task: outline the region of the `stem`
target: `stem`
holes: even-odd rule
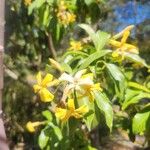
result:
[[[48,45],[50,53],[51,55],[52,53],[52,56],[56,61],[57,57],[56,50],[55,49],[52,37],[51,33],[49,32],[50,33],[46,33],[48,40]]]
[[[77,99],[76,90],[74,88],[74,98],[75,108],[78,108],[78,104]]]

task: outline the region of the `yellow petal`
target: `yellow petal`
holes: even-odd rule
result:
[[[92,81],[94,77],[93,73],[87,73],[89,74],[82,75],[81,79],[82,78],[85,79],[86,78],[90,78]]]
[[[92,91],[88,91],[90,92],[87,92],[86,96],[88,97],[90,102],[94,102],[94,97]]]
[[[80,41],[72,41],[70,42],[70,46],[69,50],[82,50],[83,49],[82,44]]]
[[[130,52],[135,54],[139,54],[139,51],[137,47],[131,44],[126,44],[128,43],[124,44],[124,48],[125,47],[127,52]]]
[[[115,40],[111,39],[109,42],[112,46],[116,47],[120,47],[121,46],[121,42],[119,42]]]
[[[62,120],[65,118],[67,111],[68,110],[56,107],[55,113],[56,117]]]
[[[129,31],[131,31],[134,27],[134,25],[131,25],[127,26],[127,27],[117,34],[113,36],[113,39],[117,39],[121,37],[124,33],[124,32]]]
[[[46,123],[45,121],[41,122],[40,121],[34,122],[29,121],[26,125],[27,130],[30,132],[35,132],[35,127],[42,125]]]
[[[112,57],[116,58],[116,57],[120,56],[119,55],[118,51],[114,51],[112,54]]]
[[[82,106],[75,110],[75,112],[82,115],[88,112],[89,110],[87,106],[85,105]]]
[[[97,83],[92,86],[92,90],[97,90],[102,91],[102,88],[100,87],[100,83]]]
[[[72,99],[68,99],[67,105],[68,105],[69,110],[75,110],[74,100]]]
[[[44,87],[48,87],[46,86],[52,81],[53,77],[54,76],[50,74],[46,74],[46,75],[42,81],[42,84],[40,84]]]
[[[33,133],[31,132],[35,132],[35,129],[32,122],[29,121],[26,125],[26,128],[29,132]]]
[[[41,72],[38,72],[38,73],[36,76],[37,82],[40,86],[42,79],[42,77]]]
[[[125,31],[123,34],[123,36],[121,40],[121,44],[127,43],[126,42],[127,38],[129,37],[130,33],[129,31]]]
[[[64,122],[65,122],[70,118],[72,113],[70,112],[72,111],[68,111],[70,110],[60,108],[56,108],[55,113],[56,117],[63,121]]]
[[[39,92],[39,91],[41,88],[42,87],[37,84],[36,83],[33,87],[35,93]]]
[[[42,88],[39,92],[39,93],[41,100],[41,101],[45,102],[49,102],[53,100],[54,99],[54,95],[49,92],[46,88]]]

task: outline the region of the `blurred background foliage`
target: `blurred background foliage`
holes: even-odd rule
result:
[[[6,0],[6,18],[5,41],[6,48],[5,55],[4,63],[5,67],[5,84],[3,98],[3,107],[5,114],[5,120],[6,132],[12,148],[19,143],[26,143],[30,148],[30,146],[34,147],[34,144],[36,140],[36,135],[32,135],[26,132],[24,128],[27,120],[33,120],[40,119],[39,114],[41,110],[45,107],[45,104],[41,104],[33,93],[32,88],[32,84],[34,83],[34,79],[33,75],[40,69],[44,68],[45,64],[49,57],[53,57],[49,45],[49,38],[44,31],[42,26],[37,22],[38,12],[36,16],[28,15],[28,11],[22,0]],[[117,0],[101,1],[87,0],[83,1],[81,0],[77,0],[77,8],[73,10],[77,17],[77,23],[90,23],[96,29],[101,29],[110,33],[113,34],[119,31],[125,27],[130,24],[135,24],[135,29],[130,40],[138,46],[140,50],[140,54],[150,65],[150,35],[150,2],[147,0]],[[67,28],[61,26],[61,31],[59,39],[56,39],[52,33],[52,37],[54,41],[54,46],[56,50],[58,57],[64,52],[64,49],[68,47],[69,43],[68,41],[72,35],[76,38],[82,37],[82,32],[76,31],[76,22]],[[148,75],[146,72],[145,68],[137,68],[135,72],[135,80],[142,82]],[[30,138],[31,136],[35,136],[35,141],[31,141]]]

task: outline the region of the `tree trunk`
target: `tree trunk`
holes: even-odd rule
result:
[[[4,124],[2,118],[2,97],[3,81],[3,60],[4,44],[4,27],[5,23],[4,16],[5,12],[4,14],[5,10],[5,0],[1,0],[0,5],[0,150],[7,150],[9,149],[8,146],[6,138],[6,136],[4,128]]]

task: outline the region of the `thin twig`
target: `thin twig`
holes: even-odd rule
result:
[[[50,32],[48,33],[46,33],[48,40],[48,44],[49,50],[52,55],[52,56],[56,61],[57,57],[57,56],[55,48],[53,42],[52,36]]]

